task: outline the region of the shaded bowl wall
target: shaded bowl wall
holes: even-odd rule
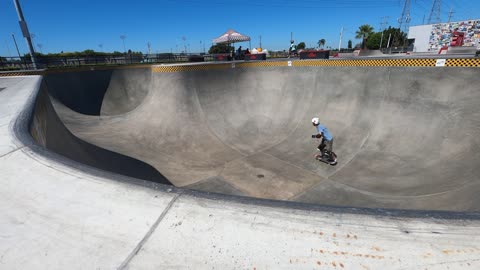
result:
[[[53,105],[59,100],[81,113],[94,115],[99,113],[105,90],[112,72],[108,71],[97,74],[77,73],[79,74],[65,73],[45,76],[42,83],[37,99],[30,131],[37,143],[63,156],[86,165],[107,171],[127,176],[164,184],[171,185],[170,181],[154,168],[146,163],[128,156],[117,153],[89,143],[77,137],[68,130],[60,119]]]

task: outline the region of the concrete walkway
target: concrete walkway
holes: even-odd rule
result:
[[[0,269],[317,269],[480,269],[480,214],[436,212],[413,212],[357,209],[351,208],[328,208],[303,204],[247,199],[187,191],[102,172],[69,161],[34,144],[27,131],[34,99],[40,87],[41,77],[37,76],[0,78],[0,243]]]

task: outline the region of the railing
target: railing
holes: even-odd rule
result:
[[[218,61],[216,54],[208,54],[162,53],[157,54],[147,54],[103,55],[67,56],[61,57],[40,55],[36,57],[37,68],[41,69],[48,68],[63,68],[87,66],[112,65],[147,64],[175,63],[190,62],[203,62]],[[30,70],[34,68],[30,57],[0,57],[0,71],[25,70]],[[288,51],[285,50],[281,51],[269,51],[267,58],[284,58],[288,57]],[[332,56],[336,51],[331,51]],[[218,54],[221,55],[228,55],[226,54]],[[244,60],[242,59],[234,59],[237,60]]]
[[[193,54],[183,54],[163,53],[161,54],[150,54],[142,55],[138,54],[116,55],[114,56],[110,55],[78,56],[53,57],[51,56],[37,56],[36,60],[37,64],[37,68],[41,69],[48,68],[62,68],[86,66],[90,65],[94,66],[101,65],[124,65],[149,63],[153,64],[158,63],[200,62],[201,61],[213,61],[213,55]],[[33,65],[30,57],[0,57],[0,71],[19,70],[26,70],[33,69]]]

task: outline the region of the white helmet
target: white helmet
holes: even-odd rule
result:
[[[312,120],[312,122],[314,125],[318,125],[319,123],[319,118],[318,117],[314,117]]]

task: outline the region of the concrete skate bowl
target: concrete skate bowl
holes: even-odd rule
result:
[[[42,133],[46,147],[65,155],[70,147],[77,149],[67,157],[94,166],[104,158],[89,159],[96,154],[77,159],[85,145],[130,158],[158,171],[157,182],[170,183],[180,188],[258,198],[337,206],[423,210],[478,211],[480,207],[480,98],[478,67],[435,67],[435,59],[432,67],[375,66],[378,61],[364,59],[359,67],[358,62],[326,61],[294,61],[292,67],[283,62],[220,64],[185,66],[160,66],[139,68],[52,73],[45,75],[42,94],[38,100],[33,130],[48,130],[54,116],[58,118],[57,126],[66,127],[60,136],[53,134],[61,128],[51,128],[49,134]],[[317,115],[334,135],[334,150],[340,159],[335,167],[313,160],[318,142],[310,136],[316,132],[309,120]],[[73,146],[62,142],[66,134],[83,143]],[[311,64],[329,62],[337,66],[326,66]],[[46,118],[42,111],[50,111],[53,116]],[[143,174],[142,180],[153,176]],[[46,103],[51,109],[41,109]]]

